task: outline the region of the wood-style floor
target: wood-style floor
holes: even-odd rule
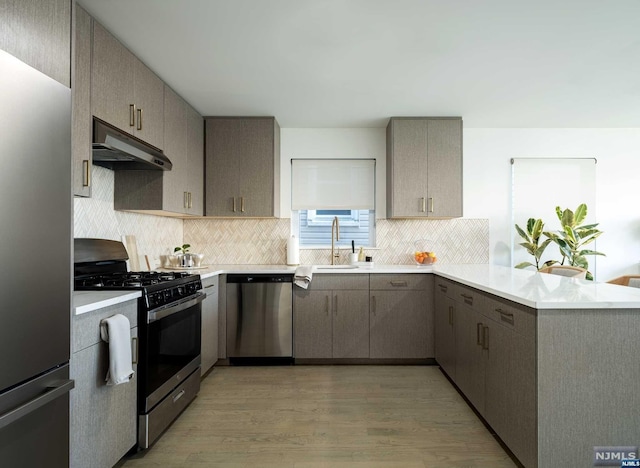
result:
[[[128,468],[156,467],[301,468],[480,467],[514,467],[514,463],[436,366],[282,366],[278,367],[217,367],[203,381],[199,396],[151,449],[127,459],[118,465]]]

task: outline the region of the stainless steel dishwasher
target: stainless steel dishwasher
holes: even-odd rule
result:
[[[227,300],[227,357],[232,361],[236,358],[292,358],[293,354],[292,274],[228,274],[226,292]]]

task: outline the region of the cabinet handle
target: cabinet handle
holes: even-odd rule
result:
[[[334,312],[336,316],[338,313],[338,297],[336,294],[334,297],[335,302],[334,303]]]
[[[494,309],[500,314],[500,317],[501,321],[507,323],[511,325],[514,325],[514,315],[513,313],[509,313],[504,311],[499,308],[496,308],[498,309]]]
[[[429,212],[432,213],[434,212],[434,201],[433,197],[430,197],[429,200]]]
[[[468,295],[464,294],[462,294],[460,295],[464,298],[464,302],[469,305],[473,305],[473,296]]]
[[[82,186],[85,187],[90,187],[91,183],[91,174],[89,160],[85,159],[86,160],[82,160],[83,170],[83,181]]]
[[[374,316],[376,316],[376,299],[375,295],[373,296],[372,297],[372,311]]]
[[[191,192],[187,192],[188,194],[188,206],[187,208],[191,209],[192,207],[192,194]]]
[[[483,324],[481,323],[477,323],[477,345],[483,346]]]
[[[136,337],[132,337],[132,347],[135,352],[135,358],[133,358],[132,363],[133,364],[137,364],[138,362],[139,353],[138,342],[138,338]]]
[[[130,110],[129,108],[130,114],[130,121],[129,125],[132,127],[135,126],[135,120],[136,108],[135,104],[130,104]]]
[[[485,350],[489,350],[489,327],[487,326],[483,326],[483,330],[482,349]]]
[[[237,212],[236,205],[236,199],[237,198],[233,197],[232,207],[232,211],[235,212]]]
[[[139,108],[137,111],[138,117],[138,121],[137,130],[142,130],[143,111],[143,109]]]
[[[448,289],[447,285],[438,283],[439,289],[440,287],[441,292],[446,293]]]
[[[241,210],[239,211],[244,212],[245,212],[245,208],[244,197],[241,197]]]
[[[173,396],[173,400],[174,404],[176,402],[186,393],[184,389],[182,389],[174,398]]]
[[[421,197],[421,207],[420,211],[424,213],[425,211],[426,213],[426,201],[425,197]]]
[[[408,283],[405,281],[390,281],[390,284],[395,287],[408,287]]]
[[[206,289],[211,288],[215,286],[215,282],[214,284],[211,284],[204,287],[204,289]]]
[[[448,321],[449,325],[453,325],[453,308],[454,307],[450,306],[448,308]]]
[[[183,192],[183,208],[187,208],[188,207],[187,202],[187,192]]]

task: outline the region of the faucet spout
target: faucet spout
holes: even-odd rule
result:
[[[339,253],[335,253],[335,240],[339,240],[340,236],[339,231],[339,221],[337,216],[335,216],[332,222],[331,233],[332,236],[331,241],[331,265],[335,265],[335,259],[339,257]],[[335,229],[335,238],[334,235],[334,227]]]

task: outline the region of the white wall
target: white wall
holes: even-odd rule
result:
[[[638,188],[640,184],[640,129],[491,129],[465,128],[464,133],[464,218],[488,218],[490,222],[490,263],[510,266],[511,198],[511,158],[542,157],[595,157],[598,161],[596,171],[596,211],[600,229],[605,232],[598,241],[597,248],[608,256],[598,258],[594,271],[597,280],[604,281],[620,275],[640,273],[640,213]],[[282,217],[290,217],[290,159],[295,158],[376,158],[377,217],[384,218],[386,211],[385,153],[386,149],[385,128],[307,129],[283,128],[281,134],[281,207]],[[542,191],[545,186],[562,183],[562,174],[549,174],[548,178],[539,182]]]
[[[640,209],[637,204],[640,167],[640,129],[485,129],[472,128],[464,130],[464,217],[488,217],[490,221],[490,249],[491,263],[510,266],[511,158],[542,157],[593,157],[597,159],[596,172],[596,214],[599,227],[605,233],[598,239],[597,249],[608,256],[597,258],[595,272],[597,281],[604,281],[620,275],[640,273]],[[540,181],[540,191],[546,186],[562,183],[562,174],[549,174],[546,179]],[[556,215],[549,213],[549,220]]]

